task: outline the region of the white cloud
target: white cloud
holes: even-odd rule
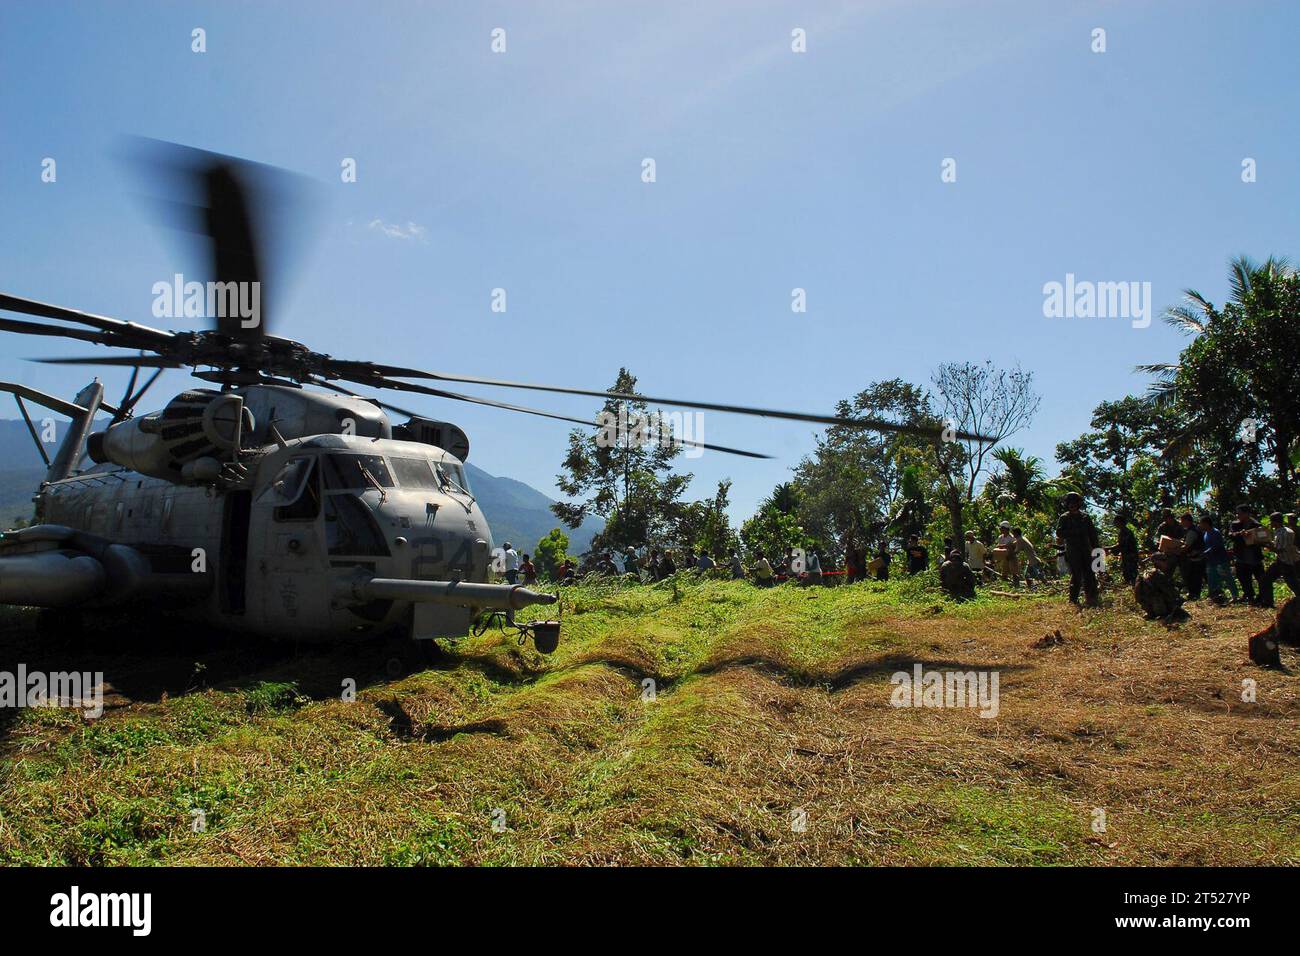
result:
[[[425,243],[428,243],[428,228],[409,220],[405,225],[394,223],[388,223],[376,217],[368,223],[368,229],[379,232],[390,238],[405,240],[415,239]]]

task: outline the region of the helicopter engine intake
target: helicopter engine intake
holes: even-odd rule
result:
[[[90,458],[97,463],[110,462],[153,477],[188,483],[214,480],[220,472],[220,463],[229,460],[238,447],[242,436],[251,432],[255,422],[239,394],[196,389],[179,394],[160,412],[119,423],[90,436],[86,447]]]

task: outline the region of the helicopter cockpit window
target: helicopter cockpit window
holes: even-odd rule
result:
[[[409,489],[428,489],[439,490],[441,484],[428,459],[406,458],[393,457],[391,461],[393,471],[401,487]]]
[[[274,518],[278,521],[301,520],[313,520],[319,512],[320,492],[314,458],[294,458],[287,463],[268,486],[264,494],[270,496],[275,504]]]
[[[325,501],[325,526],[328,551],[330,555],[368,556],[388,556],[390,552],[384,537],[367,505],[360,498],[349,495],[328,495]]]
[[[391,488],[395,484],[382,456],[352,454],[328,454],[322,458],[325,491],[366,491],[375,488]]]
[[[468,493],[472,493],[467,483],[466,477],[463,470],[460,466],[452,464],[446,462],[442,462],[435,466],[440,476],[446,480],[448,480],[461,489]]]

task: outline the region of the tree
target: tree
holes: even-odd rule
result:
[[[1166,455],[1171,436],[1179,431],[1178,412],[1170,405],[1131,396],[1119,401],[1104,401],[1094,410],[1088,431],[1075,440],[1057,444],[1056,459],[1062,466],[1061,485],[1068,490],[1076,490],[1106,510],[1138,514],[1190,504],[1205,483],[1195,458]]]
[[[782,509],[775,497],[770,497],[761,504],[757,513],[742,524],[740,538],[747,554],[752,557],[763,555],[775,560],[784,554],[785,549],[791,547],[805,547],[812,544],[795,515]]]
[[[990,441],[941,441],[935,444],[935,455],[944,486],[955,541],[963,537],[962,508],[973,500],[978,482],[994,446],[1027,426],[1037,412],[1041,399],[1033,389],[1033,374],[1019,368],[999,369],[989,360],[981,364],[967,362],[941,364],[931,379],[937,394],[939,411],[946,427],[989,437]]]
[[[569,528],[577,528],[590,513],[606,518],[606,525],[600,536],[602,546],[613,548],[637,546],[665,537],[680,516],[680,498],[693,475],[671,473],[671,464],[682,448],[658,416],[652,414],[644,402],[607,399],[595,424],[601,426],[592,434],[575,429],[569,434],[569,448],[564,463],[565,473],[557,476],[557,484],[566,497],[579,500],[552,503],[552,510]],[[636,378],[623,367],[610,391],[636,396]]]
[[[714,555],[728,553],[737,546],[737,536],[731,527],[727,513],[731,480],[725,479],[719,482],[714,496],[710,499],[682,505],[678,514],[675,537],[677,542],[689,547],[705,550]]]
[[[1296,384],[1296,359],[1300,352],[1300,277],[1285,259],[1272,257],[1258,264],[1243,256],[1229,262],[1230,300],[1220,309],[1193,288],[1184,291],[1184,304],[1168,309],[1163,320],[1193,338],[1175,363],[1157,363],[1138,367],[1157,377],[1148,396],[1152,403],[1175,410],[1180,426],[1167,450],[1171,457],[1200,456],[1216,496],[1247,493],[1266,505],[1286,508],[1293,504],[1296,488],[1294,469],[1300,446],[1300,389]]]
[[[779,485],[772,502],[794,502],[795,508],[786,508],[787,513],[796,512],[807,534],[829,549],[847,538],[868,545],[883,534],[899,504],[906,468],[913,467],[932,443],[930,439],[906,433],[885,433],[842,425],[832,425],[817,441],[816,451],[797,465],[793,482],[786,494]],[[929,398],[922,389],[898,379],[874,383],[851,399],[839,402],[836,413],[844,417],[869,417],[904,425],[936,427],[937,423],[929,409]],[[928,482],[932,469],[921,480]]]
[[[567,551],[569,544],[569,537],[559,528],[555,528],[539,541],[535,549],[536,562],[543,574],[553,580],[558,578],[558,569],[567,556]]]
[[[1033,511],[1055,508],[1055,497],[1074,489],[1062,486],[1059,481],[1047,478],[1041,460],[1034,456],[1026,456],[1022,449],[1006,447],[994,450],[992,457],[1001,467],[988,478],[982,493],[992,501],[1006,500],[1011,506]]]

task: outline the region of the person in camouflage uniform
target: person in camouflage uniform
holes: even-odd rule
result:
[[[961,551],[953,548],[948,555],[947,560],[938,568],[942,588],[957,601],[973,600],[976,596],[976,581],[973,571],[965,561]]]
[[[1138,580],[1134,588],[1134,598],[1146,613],[1148,618],[1160,618],[1168,620],[1180,620],[1189,617],[1183,607],[1183,600],[1170,572],[1171,560],[1168,554],[1158,552],[1152,556],[1153,568],[1145,572]]]
[[[1091,518],[1082,508],[1084,498],[1076,492],[1071,492],[1065,496],[1066,510],[1059,519],[1056,533],[1058,541],[1064,545],[1066,560],[1070,570],[1070,601],[1077,605],[1081,588],[1085,591],[1087,607],[1099,607],[1097,579],[1092,566],[1095,551],[1099,548],[1098,532]]]

